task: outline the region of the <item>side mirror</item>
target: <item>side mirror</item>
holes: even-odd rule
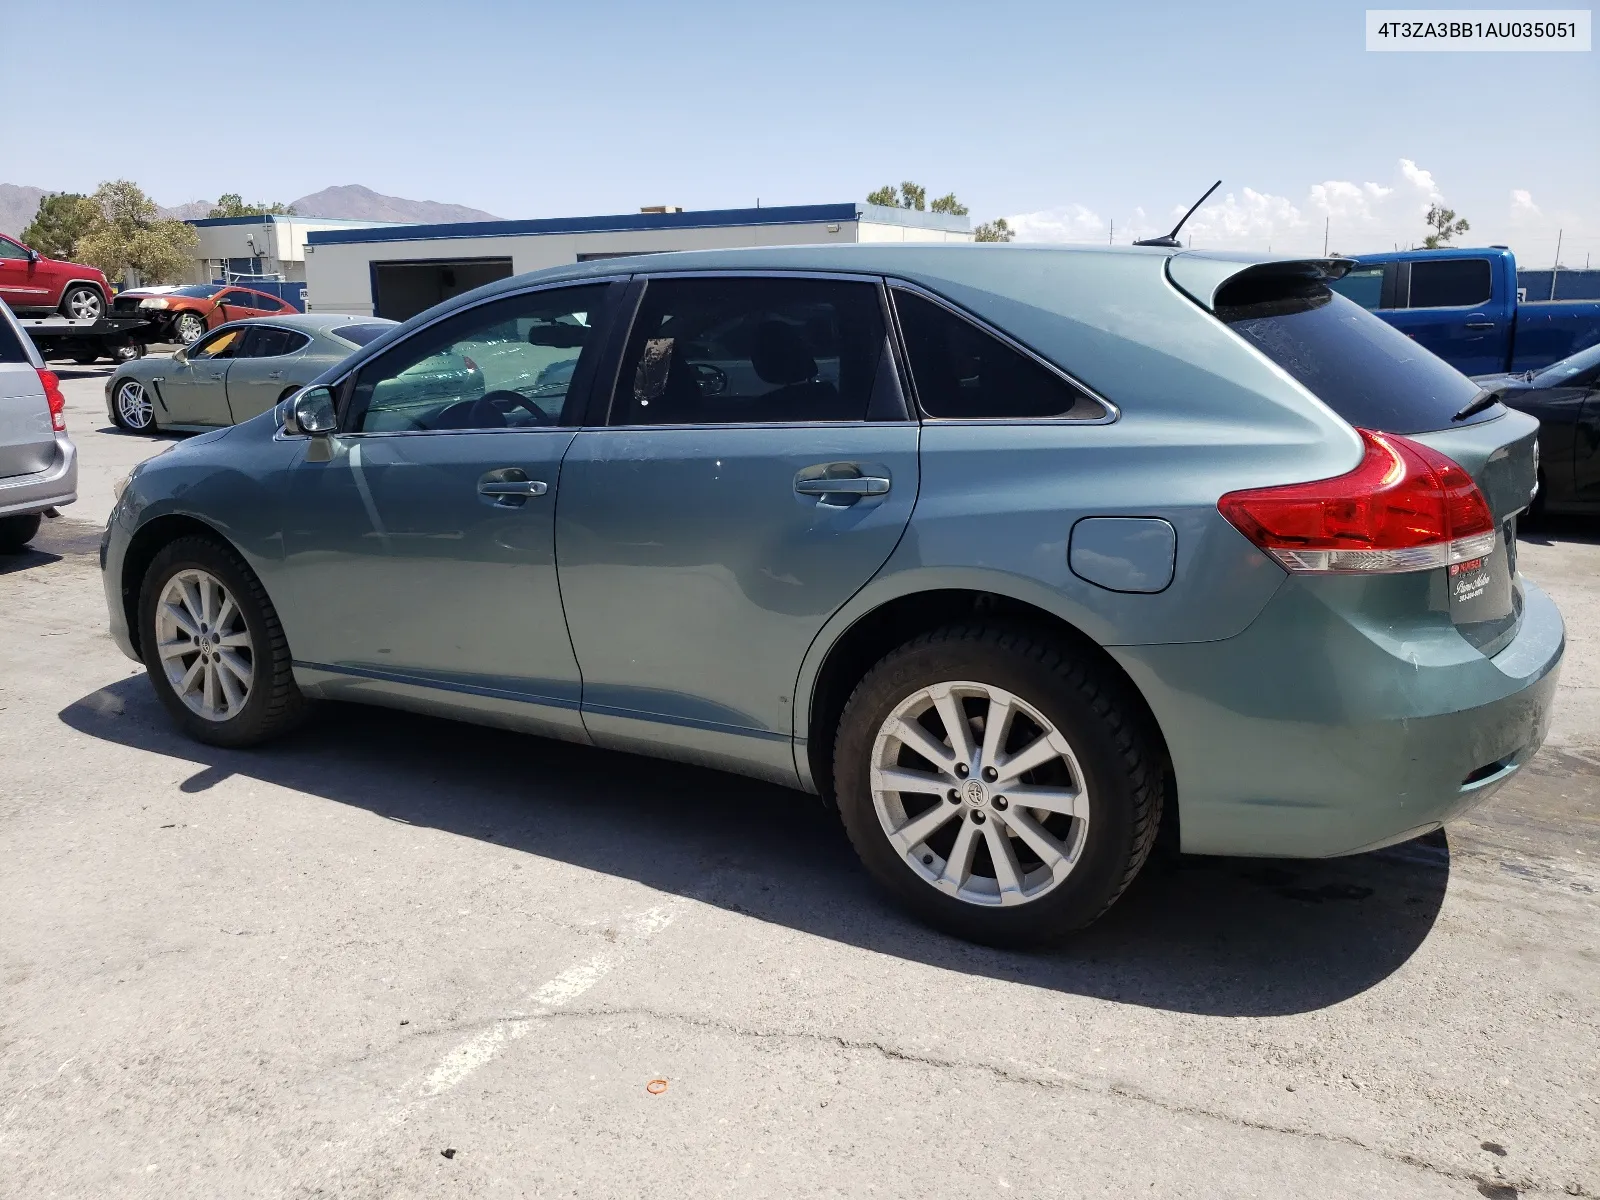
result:
[[[25,247],[30,262],[35,263],[39,262],[42,257],[38,251],[30,247]]]
[[[284,422],[285,433],[320,437],[331,435],[337,427],[337,418],[333,394],[327,386],[317,386],[304,389],[293,396],[288,403],[289,409]]]
[[[173,361],[181,365],[188,365],[189,357],[186,347],[181,347],[173,353]]]

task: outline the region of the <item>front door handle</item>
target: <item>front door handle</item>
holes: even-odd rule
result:
[[[1495,326],[1495,322],[1487,320],[1479,320],[1475,321],[1467,321],[1464,327],[1471,330],[1486,329],[1493,329]]]
[[[855,497],[884,495],[890,490],[891,482],[887,477],[854,476],[838,478],[813,478],[796,480],[795,491],[801,495],[813,496],[846,495]]]
[[[543,481],[531,480],[521,468],[510,467],[498,469],[485,473],[479,480],[477,486],[478,493],[500,507],[520,507],[526,504],[528,498],[545,495],[548,491],[548,485]]]
[[[283,376],[283,372],[281,370],[277,371],[271,372],[267,375],[267,379],[276,380],[281,380]]]
[[[479,493],[486,496],[503,497],[543,496],[548,490],[546,482],[530,480],[481,481],[478,488]]]

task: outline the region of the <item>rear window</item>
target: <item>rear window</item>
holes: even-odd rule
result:
[[[1460,423],[1452,416],[1472,401],[1480,389],[1473,382],[1414,341],[1316,279],[1243,275],[1219,291],[1216,314],[1353,426],[1401,434],[1426,432],[1493,419],[1505,410],[1495,404]]]
[[[390,324],[358,323],[338,327],[331,331],[337,337],[358,346],[365,346],[396,326]]]

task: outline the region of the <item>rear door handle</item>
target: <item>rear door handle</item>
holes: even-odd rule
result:
[[[281,380],[283,376],[283,372],[281,370],[277,371],[271,372],[267,375],[267,379],[276,380]]]
[[[1465,328],[1474,330],[1479,329],[1491,329],[1495,327],[1495,322],[1484,320],[1482,321],[1470,321],[1466,322]]]

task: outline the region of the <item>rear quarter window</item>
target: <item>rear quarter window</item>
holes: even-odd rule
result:
[[[357,323],[337,327],[330,331],[337,337],[356,346],[366,346],[396,326],[391,324]]]
[[[27,354],[18,334],[4,313],[0,313],[0,362],[11,363],[32,364]]]
[[[1317,279],[1277,276],[1253,277],[1247,273],[1226,284],[1217,295],[1216,315],[1353,426],[1400,434],[1428,432],[1493,419],[1506,411],[1498,404],[1461,422],[1452,418],[1480,392],[1476,384],[1417,343]]]

